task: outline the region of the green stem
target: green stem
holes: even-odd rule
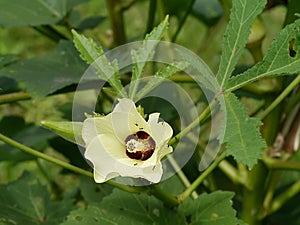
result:
[[[177,163],[172,156],[169,156],[168,159],[170,163],[176,172],[178,176],[186,188],[190,187],[191,185],[190,181],[188,179]],[[195,191],[193,193],[192,191],[192,196],[195,200],[198,196],[198,195],[196,191]]]
[[[242,90],[252,93],[256,95],[261,95],[270,94],[274,93],[275,94],[281,91],[281,87],[279,86],[277,82],[274,82],[274,79],[264,78],[266,79],[261,79],[254,83],[251,83],[247,85],[242,87]]]
[[[262,162],[258,162],[250,172],[249,171],[248,178],[248,184],[250,188],[251,189],[245,189],[243,193],[243,207],[242,214],[241,216],[244,221],[250,225],[258,225],[262,224],[262,221],[258,218],[261,214],[265,193],[264,185],[268,174],[267,170]]]
[[[280,160],[269,156],[267,151],[263,154],[262,160],[267,167],[270,171],[270,178],[267,187],[268,187],[265,198],[263,204],[264,207],[259,218],[263,219],[270,214],[270,209],[272,205],[273,198],[276,192],[277,184],[280,180],[281,175],[282,177],[283,170],[300,170],[300,163],[296,162],[291,162],[287,160],[291,157],[294,152],[294,148],[289,148],[290,143],[294,143],[293,128],[294,126],[299,127],[299,123],[297,123],[297,118],[300,119],[297,115],[298,107],[295,107],[294,110],[287,114],[287,118],[281,131],[282,136],[287,138],[284,143],[287,143],[287,146],[283,145],[284,152],[289,152],[292,154],[286,154],[281,157]]]
[[[50,162],[60,166],[71,171],[93,178],[93,173],[90,172],[82,169],[60,160],[40,152],[24,145],[15,141],[4,135],[0,133],[0,140],[22,151],[32,155]],[[170,206],[174,206],[178,205],[179,202],[178,202],[177,198],[165,192],[156,185],[155,185],[151,187],[150,192],[152,194],[156,197],[161,200],[165,203]],[[134,187],[125,185],[115,182],[111,181],[107,181],[106,183],[112,186],[131,193],[140,193],[142,192],[149,191],[149,187]]]
[[[166,5],[166,1],[168,0],[158,0],[157,5],[156,12],[158,16],[159,20],[160,21],[164,19],[167,14]]]
[[[205,110],[201,113],[199,117],[197,118],[191,123],[183,130],[172,138],[169,142],[169,143],[167,144],[172,145],[178,142],[182,136],[183,136],[190,132],[190,130],[194,128],[196,126],[209,115],[211,106],[207,106]]]
[[[272,204],[270,208],[269,214],[271,214],[275,212],[281,208],[285,203],[300,192],[300,181],[298,181],[295,183],[281,194],[276,198],[274,199]]]
[[[11,139],[8,137],[0,133],[0,140],[22,151],[37,157],[53,163],[60,166],[72,171],[86,176],[93,177],[93,174],[90,172],[77,167],[65,162],[55,158],[43,153],[33,149]]]
[[[226,156],[226,152],[224,152],[218,157],[217,157],[215,161],[201,174],[185,191],[178,196],[178,201],[181,202],[183,201],[191,195],[191,194],[203,181],[219,164],[222,160],[224,160]]]
[[[93,178],[93,173],[90,172],[70,164],[55,158],[43,153],[26,146],[18,142],[17,142],[10,138],[0,133],[0,140],[22,151],[37,157],[55,164],[60,166],[64,168],[79,174]],[[125,191],[135,193],[139,193],[145,188],[132,187],[124,185],[111,181],[107,181],[106,183],[110,185],[118,188]]]
[[[170,80],[175,82],[178,83],[195,83],[195,80],[190,76],[182,74],[178,75],[174,75],[169,78]]]
[[[155,185],[151,186],[151,192],[149,192],[157,198],[161,200],[167,205],[171,207],[177,206],[179,203],[178,199],[174,196],[169,194],[161,189],[158,185]]]
[[[283,101],[286,97],[300,82],[300,75],[298,75],[289,85],[269,106],[259,117],[261,120],[265,118],[268,114],[274,110],[279,103]]]
[[[279,181],[282,174],[282,171],[276,171],[271,170],[269,173],[269,177],[270,177],[269,181],[267,183],[267,189],[265,197],[263,203],[263,208],[259,215],[258,216],[259,219],[262,219],[269,215],[270,208],[272,204],[273,198],[276,191],[277,184]]]
[[[236,184],[240,184],[246,187],[247,187],[246,177],[244,176],[240,176],[240,174],[238,170],[227,161],[225,160],[223,160],[219,165],[220,170],[234,183]]]
[[[114,46],[116,46],[121,45],[126,43],[126,37],[124,25],[124,21],[122,7],[122,2],[119,0],[106,0],[107,7],[108,7],[111,24],[111,27],[113,32]]]
[[[31,99],[30,95],[28,93],[24,92],[15,92],[17,93],[12,93],[0,95],[0,105],[3,104],[5,104],[18,101],[23,100],[27,100]]]
[[[59,32],[49,25],[44,25],[40,26],[34,27],[35,30],[49,38],[55,42],[59,42],[61,39],[68,40],[68,38],[64,35]]]
[[[230,11],[232,7],[232,0],[219,0],[219,2],[222,6],[224,13],[226,21],[227,20],[229,20],[230,15]]]
[[[264,157],[266,158],[263,158],[263,161],[267,167],[271,169],[282,170],[299,170],[300,172],[300,163],[298,162],[287,161],[283,161],[268,157]]]
[[[266,211],[266,209],[270,206],[264,205],[266,196],[269,191],[270,193],[272,187],[269,187],[270,183],[266,182],[271,179],[270,175],[270,171],[262,161],[260,160],[248,174],[247,179],[247,183],[249,188],[243,190],[243,196],[242,219],[250,225],[260,225],[263,223],[262,218]],[[278,133],[279,129],[281,115],[281,108],[276,106],[276,110],[274,110],[263,120],[264,124],[261,128],[262,135],[265,139],[268,146],[272,146]],[[266,101],[272,102],[273,98],[267,96]]]
[[[154,27],[155,17],[156,10],[157,0],[150,0],[149,6],[148,17],[147,27],[145,33],[144,37],[145,36],[152,31],[153,27]]]
[[[175,42],[180,32],[181,31],[184,24],[188,16],[192,10],[193,8],[193,6],[195,2],[195,0],[190,0],[189,4],[187,8],[187,10],[186,10],[184,15],[180,21],[176,31],[172,38],[172,42]]]

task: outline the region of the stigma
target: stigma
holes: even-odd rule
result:
[[[154,152],[156,146],[155,142],[151,136],[146,132],[142,131],[138,131],[137,133],[129,135],[125,140],[126,150],[126,155],[130,158],[132,159],[144,161],[150,158]]]

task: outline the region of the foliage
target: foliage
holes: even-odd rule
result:
[[[41,185],[36,178],[32,175],[25,173],[20,179],[7,185],[0,185],[1,195],[1,201],[0,205],[1,209],[1,220],[7,224],[20,224],[24,223],[29,224],[56,224],[60,223],[63,219],[74,206],[71,199],[65,199],[59,202],[51,201],[50,195],[47,191],[46,187]]]
[[[0,224],[172,224],[237,225],[284,224],[289,221],[294,224],[300,224],[300,214],[297,201],[300,195],[299,160],[300,106],[300,62],[299,58],[300,42],[300,19],[296,19],[300,8],[300,1],[292,0],[284,5],[277,5],[277,1],[256,0],[210,1],[206,0],[176,1],[113,1],[61,0],[51,1],[47,0],[31,1],[0,0],[0,36],[1,40],[0,53]],[[86,144],[81,137],[82,121],[72,121],[71,117],[82,118],[89,115],[74,115],[74,108],[79,107],[88,110],[91,103],[96,102],[94,117],[110,113],[115,100],[121,97],[131,98],[144,108],[138,108],[146,114],[159,111],[173,127],[174,135],[169,144],[175,147],[187,148],[191,142],[197,147],[182,170],[170,157],[169,162],[177,172],[174,176],[158,184],[139,187],[121,184],[116,180],[97,185],[91,178],[93,174],[81,154]],[[196,106],[197,117],[187,125],[174,106],[154,97],[142,99],[166,81],[171,81],[184,90]],[[122,67],[119,58],[111,59],[106,53],[110,48],[136,40],[140,40],[145,37],[128,56],[133,66]],[[201,56],[206,63],[191,59],[186,52],[181,54],[179,59],[172,55],[173,51],[159,52],[160,41],[169,41],[193,49],[195,57]],[[212,147],[217,142],[222,148],[213,161],[203,172],[198,170],[201,157],[207,149]],[[175,59],[169,64],[151,62],[159,54],[171,55]],[[224,135],[214,135],[213,116],[223,123]],[[168,95],[189,106],[175,87]],[[89,64],[97,76],[82,80],[83,73],[90,70]],[[256,41],[248,37],[257,31],[262,34]],[[81,100],[81,106],[73,105],[79,91]],[[101,79],[102,91],[97,93],[97,79]],[[201,126],[200,138],[192,132]],[[194,72],[193,67],[201,74],[189,76],[188,72]],[[277,35],[269,37],[271,28],[275,30]],[[273,16],[282,20],[272,22]],[[32,45],[36,45],[37,52],[31,49]],[[55,164],[46,164],[41,158]],[[218,118],[218,113],[227,116]],[[144,13],[148,10],[147,21]]]

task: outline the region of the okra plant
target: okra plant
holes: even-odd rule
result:
[[[53,50],[43,55],[25,59],[21,59],[4,48],[0,56],[0,182],[0,224],[90,224],[182,224],[221,225],[300,224],[298,201],[300,194],[300,164],[298,151],[300,147],[300,44],[300,21],[298,12],[300,5],[296,0],[274,7],[274,1],[261,0],[205,1],[121,1],[59,1],[30,1],[26,4],[13,0],[0,0],[3,6],[0,21],[3,31],[11,27],[31,26],[39,34],[50,38],[41,42],[52,45]],[[133,36],[134,28],[127,25],[135,23],[136,10],[144,14],[145,8],[149,9],[146,21],[139,19],[139,26],[145,30],[146,35]],[[272,40],[267,40],[268,28],[278,25],[269,19],[283,12],[284,23]],[[98,3],[106,9],[103,17],[94,16],[81,20],[79,11],[90,12]],[[202,44],[199,51],[188,48]],[[103,33],[104,26],[109,26],[109,32]],[[3,46],[8,41],[3,35]],[[187,26],[192,26],[189,35]]]

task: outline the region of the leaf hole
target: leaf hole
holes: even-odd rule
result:
[[[289,53],[290,57],[294,58],[295,57],[297,53],[294,49],[294,46],[296,41],[297,40],[293,39],[289,42]]]

